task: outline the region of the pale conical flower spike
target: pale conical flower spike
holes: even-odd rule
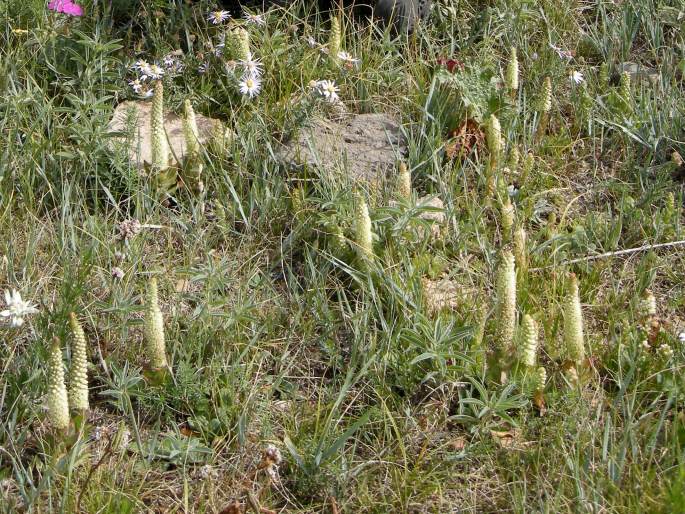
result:
[[[72,410],[79,411],[87,411],[89,408],[88,389],[87,366],[87,357],[86,338],[82,327],[74,313],[70,313],[70,325],[73,337],[72,358],[69,386],[69,401]]]
[[[622,98],[627,104],[630,104],[631,96],[631,78],[630,74],[625,70],[620,77],[619,91]]]
[[[640,313],[640,317],[644,319],[648,319],[656,316],[657,312],[657,308],[656,299],[654,295],[650,290],[646,290],[640,300],[639,307]]]
[[[569,278],[569,289],[564,308],[564,336],[566,351],[570,360],[578,366],[584,361],[585,355],[583,321],[582,312],[579,294],[578,281],[576,275],[572,273]]]
[[[535,165],[535,158],[532,152],[528,152],[523,160],[521,172],[519,181],[521,185],[525,184],[527,180]]]
[[[397,196],[402,199],[407,200],[411,200],[412,189],[412,185],[411,174],[405,162],[399,162],[399,172],[397,182]]]
[[[516,92],[519,88],[519,63],[517,55],[517,48],[512,46],[510,59],[508,63],[505,76],[506,86],[513,96],[515,96]]]
[[[500,351],[512,355],[513,345],[516,323],[516,284],[515,263],[513,254],[508,251],[503,251],[498,269],[496,289],[497,297],[497,344]]]
[[[535,370],[535,374],[533,378],[533,387],[535,392],[541,392],[544,390],[547,380],[547,373],[545,367],[539,367]]]
[[[519,275],[523,277],[527,273],[528,265],[527,242],[527,235],[524,228],[520,227],[514,232],[513,239],[513,248],[516,264],[519,271]]]
[[[515,220],[515,214],[513,205],[511,202],[511,200],[507,194],[505,202],[502,205],[500,210],[502,231],[503,233],[503,241],[507,242],[511,241],[513,228]]]
[[[328,54],[330,59],[334,61],[338,61],[338,54],[340,53],[342,41],[342,35],[341,30],[340,21],[338,17],[331,17],[330,22],[330,32],[328,44]]]
[[[510,152],[508,166],[514,173],[518,172],[519,164],[520,166],[521,156],[520,151],[518,145],[513,145]]]
[[[520,358],[521,363],[529,368],[533,368],[536,363],[536,358],[538,346],[538,327],[536,322],[530,315],[526,314],[523,318],[522,323],[521,345]]]
[[[145,318],[144,332],[147,354],[150,364],[151,370],[160,370],[168,367],[166,356],[164,326],[162,313],[159,306],[157,280],[153,276],[149,281],[147,293],[147,308]]]
[[[474,355],[475,366],[476,372],[481,372],[485,371],[486,359],[486,349],[483,344],[488,312],[488,307],[484,302],[480,307],[477,315],[472,344],[471,348]]]
[[[372,260],[374,256],[373,249],[373,239],[372,226],[367,204],[360,194],[356,200],[355,227],[355,238],[358,251],[363,260]]]
[[[496,163],[497,162],[503,150],[504,145],[502,137],[501,126],[499,119],[493,114],[491,114],[487,127],[486,134],[487,145],[490,153],[495,159]]]
[[[199,138],[199,133],[195,113],[190,100],[186,99],[184,102],[184,116],[182,124],[186,151],[185,156],[186,180],[190,188],[201,193],[204,188],[201,177],[203,166],[201,160]]]
[[[70,418],[69,413],[68,395],[64,380],[64,373],[60,343],[58,338],[54,338],[51,346],[48,367],[48,387],[47,396],[48,418],[49,422],[54,429],[61,432],[65,432],[69,427]]]
[[[233,55],[239,60],[246,61],[250,60],[252,56],[250,47],[249,32],[245,29],[241,27],[237,27],[230,32],[230,44]]]
[[[151,134],[151,154],[152,166],[155,171],[162,171],[167,169],[169,157],[169,148],[164,126],[164,98],[162,81],[157,80],[154,85],[154,94],[152,103],[150,128]]]
[[[549,113],[551,111],[552,103],[552,93],[553,95],[551,78],[549,76],[545,78],[545,80],[540,98],[539,111],[545,114]]]

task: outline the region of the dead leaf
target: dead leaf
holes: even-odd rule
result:
[[[458,452],[463,450],[466,446],[466,439],[463,437],[458,437],[448,442],[448,446],[451,450],[456,451]]]

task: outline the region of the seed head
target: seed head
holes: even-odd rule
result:
[[[510,59],[507,66],[505,78],[506,81],[506,85],[509,90],[514,92],[518,90],[519,86],[519,64],[517,54],[517,48],[512,46],[511,52]]]
[[[552,84],[551,79],[548,75],[545,79],[543,86],[542,93],[540,99],[539,111],[545,114],[551,112],[552,100]]]
[[[169,147],[164,126],[164,100],[163,85],[161,80],[155,82],[151,113],[151,157],[153,170],[162,171],[168,169],[169,152]]]
[[[368,206],[364,200],[360,195],[357,199],[355,218],[355,238],[358,252],[363,260],[372,260],[374,256],[373,249],[373,237],[371,220],[369,215]]]
[[[48,367],[48,386],[47,395],[48,421],[55,430],[64,432],[68,429],[70,420],[69,412],[68,395],[64,380],[64,372],[62,358],[62,354],[59,339],[54,338],[50,351]]]
[[[529,368],[533,368],[536,363],[536,357],[538,346],[538,326],[534,319],[530,315],[526,314],[523,318],[522,323],[522,329],[520,355],[520,361]]]
[[[405,162],[399,162],[399,172],[397,180],[397,197],[407,200],[411,200],[412,184],[411,174]]]
[[[72,409],[78,411],[87,411],[89,408],[88,389],[87,366],[87,356],[86,339],[84,330],[73,312],[70,315],[70,324],[73,340],[69,390],[69,401]]]
[[[581,364],[585,357],[584,338],[583,319],[577,278],[575,274],[571,274],[569,278],[569,289],[564,308],[564,335],[566,351],[569,359],[577,365]]]
[[[147,297],[147,306],[144,329],[144,335],[148,357],[151,369],[158,370],[168,367],[166,356],[165,343],[164,325],[162,313],[159,306],[157,281],[155,277],[151,277],[148,284]]]
[[[500,351],[511,353],[513,349],[513,345],[516,322],[516,284],[515,263],[513,254],[505,249],[502,254],[497,274],[497,286],[496,284],[498,323],[496,342]]]

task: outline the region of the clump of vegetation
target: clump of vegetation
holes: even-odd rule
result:
[[[135,512],[141,511],[254,512],[521,512],[679,512],[683,501],[685,318],[683,202],[685,135],[685,33],[680,2],[439,2],[413,34],[396,33],[340,10],[330,18],[301,3],[233,16],[210,2],[74,2],[0,2],[5,29],[0,36],[0,282],[0,511]],[[375,182],[313,166],[287,167],[279,156],[282,146],[322,119],[337,123],[357,113],[384,113],[400,122],[407,151],[397,155]],[[151,102],[144,120],[129,119],[127,135],[109,133],[111,114],[121,101]],[[138,167],[119,146],[134,145],[139,124],[149,129],[150,161]],[[203,132],[202,115],[220,121],[210,136]],[[183,127],[179,134],[168,134],[169,119]]]

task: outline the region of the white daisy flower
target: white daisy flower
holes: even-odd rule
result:
[[[260,77],[263,71],[263,65],[259,59],[253,59],[251,55],[248,55],[248,58],[245,60],[240,60],[239,63],[243,68],[245,76],[251,76],[256,78]]]
[[[153,89],[147,89],[140,93],[140,95],[144,98],[150,98],[154,96],[154,92]]]
[[[577,85],[582,84],[585,80],[585,79],[582,73],[578,71],[574,70],[573,72],[572,70],[570,77],[571,77],[571,81]]]
[[[252,98],[257,95],[258,95],[261,89],[261,82],[258,77],[248,76],[244,76],[239,83],[239,89],[241,94],[250,98]]]
[[[318,44],[314,38],[315,37],[309,36],[306,39],[306,41],[307,45],[311,48],[315,48],[319,45]]]
[[[207,72],[209,68],[209,62],[205,61],[199,64],[197,69],[198,73],[203,74]]]
[[[315,90],[330,103],[335,103],[339,98],[337,93],[339,92],[339,88],[336,86],[334,81],[326,80],[321,80],[316,82],[315,86]]]
[[[263,14],[254,14],[246,13],[244,16],[247,22],[258,26],[263,26],[267,23]]]
[[[143,80],[149,78],[153,80],[160,80],[163,76],[165,72],[163,68],[156,64],[152,64],[147,67],[142,73],[141,78]]]
[[[15,290],[11,291],[7,290],[5,292],[5,302],[7,306],[7,309],[0,312],[1,317],[9,318],[10,326],[13,327],[19,327],[23,325],[25,317],[31,314],[39,313],[35,305],[31,305],[28,301],[23,301],[19,292]]]
[[[131,87],[136,94],[140,94],[143,89],[143,84],[140,79],[134,79],[136,80],[132,80],[128,81],[129,86]]]
[[[150,64],[146,61],[141,59],[141,60],[136,61],[133,66],[133,69],[140,72],[145,73],[146,70],[149,69]]]
[[[352,65],[356,65],[360,63],[360,59],[355,58],[350,54],[349,53],[344,51],[340,51],[337,55],[337,58],[344,63],[350,64]]]
[[[685,330],[683,331],[682,331],[678,334],[678,338],[680,342],[685,344]]]
[[[223,10],[218,10],[216,11],[211,11],[208,15],[207,20],[216,25],[221,24],[230,17],[230,12]]]

